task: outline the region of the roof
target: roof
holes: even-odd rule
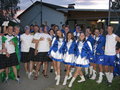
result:
[[[56,9],[66,9],[66,8],[61,6],[48,3],[44,2],[42,2],[42,6],[43,5],[53,9],[63,13],[66,13],[64,11],[58,10]],[[37,5],[40,4],[41,6],[41,2],[39,1],[37,1],[34,3],[24,11],[24,12],[20,14],[17,18],[19,18],[27,11],[28,11],[33,7],[35,6],[33,5]]]
[[[67,11],[97,11],[104,12],[108,12],[109,10],[110,9],[77,9],[65,8],[59,8],[56,10]],[[112,12],[117,11],[115,12],[120,12],[120,8],[119,10],[110,10]]]

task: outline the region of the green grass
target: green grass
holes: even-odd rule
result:
[[[120,90],[120,77],[115,77],[111,86],[112,87],[108,87],[106,81],[105,77],[103,81],[101,84],[97,84],[95,80],[93,80],[87,79],[85,82],[81,83],[76,82],[81,78],[78,77],[74,83],[71,89],[70,87],[70,90]]]

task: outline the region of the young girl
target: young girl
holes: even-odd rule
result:
[[[81,82],[85,81],[84,75],[83,74],[81,70],[84,66],[85,69],[85,67],[89,67],[89,65],[88,54],[90,56],[92,53],[92,47],[90,42],[85,40],[85,34],[84,33],[80,33],[79,40],[77,42],[76,55],[75,53],[76,57],[75,62],[76,70],[72,79],[69,84],[69,87],[72,87],[73,82],[74,82],[78,75],[80,75],[81,78],[82,79],[77,82]]]
[[[65,46],[64,60],[64,64],[66,64],[66,70],[67,68],[66,74],[64,80],[63,85],[66,85],[70,71],[71,65],[73,65],[74,61],[74,57],[76,45],[76,42],[74,41],[74,37],[72,33],[70,32],[67,33],[67,38]]]
[[[63,33],[59,30],[55,33],[57,34],[55,38],[53,39],[51,48],[49,52],[50,56],[53,61],[55,69],[54,67],[55,71],[55,75],[56,74],[55,80],[57,80],[56,85],[59,85],[60,81],[60,62],[64,61],[63,60],[63,55],[64,49],[65,41],[63,37]]]

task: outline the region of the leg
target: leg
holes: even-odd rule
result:
[[[73,77],[72,78],[72,79],[69,84],[68,87],[72,87],[72,85],[75,80],[79,74],[80,68],[81,67],[77,67]]]
[[[33,67],[34,63],[33,61],[30,61],[30,72],[28,76],[29,80],[30,79],[33,71]]]
[[[79,75],[80,75],[81,80],[77,81],[80,83],[85,81],[85,78],[81,69],[83,68],[80,67]]]
[[[24,63],[24,66],[26,74],[28,74],[29,70],[28,69],[28,63]]]
[[[57,62],[57,80],[56,85],[59,85],[60,81],[60,64],[61,66],[60,62]]]
[[[94,63],[91,65],[93,66],[93,70],[92,73],[93,73],[91,78],[89,79],[95,80],[96,78],[96,64]]]
[[[104,76],[103,72],[103,68],[102,64],[97,65],[99,66],[99,77],[97,81],[96,81],[99,85],[101,83],[103,79],[103,74]]]
[[[68,76],[70,72],[70,68],[71,66],[70,65],[66,65],[66,70],[67,68],[66,74],[64,80],[63,85],[66,85],[67,84]]]
[[[5,69],[0,69],[0,73],[2,73],[4,70]]]
[[[44,71],[45,69],[44,76],[47,77],[47,72],[48,66],[48,62],[44,62],[45,66],[43,67],[45,67]]]

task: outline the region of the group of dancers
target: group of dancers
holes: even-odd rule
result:
[[[16,66],[21,62],[25,64],[24,65],[25,71],[29,79],[30,78],[34,70],[34,80],[37,80],[39,73],[41,65],[43,65],[43,74],[45,78],[48,78],[47,72],[48,66],[48,62],[51,62],[51,69],[54,69],[55,75],[56,85],[60,85],[61,75],[61,63],[65,63],[64,64],[66,71],[66,73],[64,78],[63,85],[67,85],[67,80],[71,79],[68,85],[68,87],[72,87],[73,83],[79,75],[81,79],[77,82],[80,83],[85,82],[86,78],[90,78],[92,80],[98,80],[96,81],[98,84],[102,83],[104,74],[106,76],[108,83],[110,87],[114,76],[113,74],[114,72],[118,74],[119,74],[120,66],[120,47],[116,51],[116,47],[117,41],[120,42],[120,37],[113,33],[113,28],[110,24],[107,28],[107,35],[103,35],[103,31],[96,28],[92,32],[90,27],[86,28],[84,32],[80,27],[81,26],[76,26],[75,30],[73,31],[70,30],[69,25],[63,25],[61,31],[57,25],[52,26],[49,30],[49,26],[40,27],[37,25],[33,25],[35,26],[26,26],[24,29],[24,33],[20,35],[20,27],[16,26],[8,26],[0,36],[0,73],[5,72],[6,76],[5,81],[8,81],[9,77],[8,75],[9,73],[9,67],[12,67],[15,77],[15,81],[16,79],[19,83],[19,71]],[[99,76],[97,79],[97,72]]]

